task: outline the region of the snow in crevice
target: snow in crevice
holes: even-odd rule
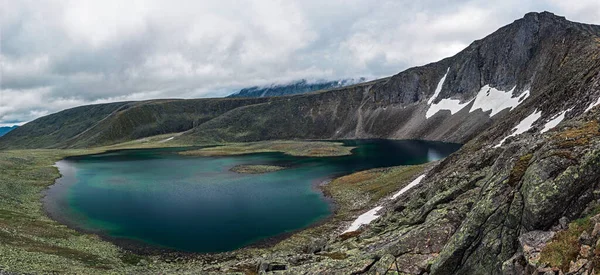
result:
[[[597,98],[599,99],[595,102],[591,104],[590,105],[584,112],[585,113],[589,111],[596,106],[600,105],[600,98]]]
[[[555,127],[561,122],[563,121],[567,112],[571,110],[571,109],[564,111],[557,116],[556,117],[545,124],[543,130],[542,128],[541,133],[544,133],[550,130]]]
[[[442,110],[448,110],[453,114],[459,111],[463,108],[471,102],[460,103],[460,100],[454,99],[442,99],[437,103],[433,104],[434,100],[438,97],[441,92],[444,83],[446,79],[447,75],[449,71],[449,67],[446,73],[439,82],[433,95],[428,101],[429,108],[426,113],[426,118],[428,119],[434,115],[438,112]]]
[[[410,189],[417,185],[424,179],[426,175],[424,174],[418,177],[410,183],[395,194],[392,197],[392,199],[395,199]]]
[[[381,210],[383,206],[378,206],[374,208],[361,215],[352,223],[348,229],[343,232],[343,233],[352,232],[357,230],[363,225],[371,223],[374,220],[378,218],[377,212]]]
[[[174,139],[174,136],[170,137],[166,139],[159,141],[159,143],[164,143]]]
[[[376,214],[384,207],[382,206],[378,206],[366,212],[361,215],[344,231],[342,233],[352,232],[357,230],[363,225],[367,225],[381,216]],[[425,178],[426,174],[423,174],[418,177],[392,196],[386,200],[392,199],[391,200],[395,199],[403,194],[407,191],[416,186]]]
[[[510,91],[505,92],[494,88],[489,86],[490,85],[485,85],[480,89],[470,110],[470,112],[480,109],[484,112],[491,110],[490,117],[495,115],[503,110],[508,109],[512,110],[520,104],[526,99],[530,96],[530,92],[531,91],[527,90],[517,97],[513,97],[513,93],[516,87],[517,86],[513,87]]]
[[[428,103],[430,106],[437,97],[441,91],[446,78],[449,71],[449,69],[448,67],[446,74],[442,77],[437,86],[433,96],[428,100]]]
[[[499,144],[498,144],[493,148],[497,148],[499,147],[509,138],[523,133],[526,132],[531,129],[532,125],[541,117],[541,111],[536,110],[530,115],[524,119],[512,130],[513,132],[508,136],[501,140]]]

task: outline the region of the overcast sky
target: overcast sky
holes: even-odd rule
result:
[[[79,105],[114,101],[171,98],[220,97],[247,86],[286,82],[299,79],[335,79],[351,77],[379,77],[391,75],[412,66],[425,64],[455,54],[470,43],[523,16],[526,12],[548,10],[573,21],[600,24],[600,0],[575,1],[554,0],[548,1],[505,0],[494,3],[487,1],[438,1],[315,0],[273,1],[266,0],[164,1],[105,0],[91,1],[46,1],[0,0],[0,126],[22,123],[50,113]]]

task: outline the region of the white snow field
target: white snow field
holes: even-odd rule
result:
[[[395,199],[407,191],[420,183],[426,175],[424,174],[418,177],[410,183],[395,194],[392,197],[392,199]]]
[[[532,125],[541,117],[541,111],[536,110],[530,115],[524,119],[514,128],[513,129],[513,133],[501,140],[499,144],[498,144],[493,148],[497,148],[499,147],[509,138],[523,133],[531,129]]]
[[[359,216],[351,225],[348,229],[343,232],[344,233],[351,232],[355,231],[359,229],[361,225],[369,224],[370,223],[374,220],[378,218],[377,212],[382,209],[382,206],[378,206],[374,208]]]
[[[545,124],[543,130],[542,128],[541,133],[544,133],[550,130],[558,125],[563,120],[564,120],[566,114],[570,109],[560,113],[559,115]]]
[[[491,110],[490,117],[495,115],[505,109],[509,109],[512,110],[529,97],[531,91],[527,90],[517,97],[512,97],[515,87],[509,91],[505,92],[494,88],[489,86],[490,85],[486,85],[481,88],[475,99],[474,103],[470,110],[470,112],[480,109],[484,112]]]

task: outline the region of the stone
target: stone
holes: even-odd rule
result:
[[[405,254],[397,257],[396,262],[400,272],[410,274],[422,274],[429,271],[431,264],[433,260],[436,256],[435,254]]]
[[[569,269],[569,273],[572,273],[577,272],[583,268],[588,262],[588,260],[586,259],[580,259],[575,262],[571,261],[570,264]]]
[[[590,218],[590,221],[593,223],[600,223],[600,214],[598,214]]]
[[[561,228],[562,230],[563,228],[563,230],[568,228],[568,219],[564,216],[559,219],[559,224]]]
[[[555,234],[555,232],[549,231],[530,231],[523,234],[519,237],[519,241],[522,246],[528,246],[534,248],[540,248],[546,244]]]
[[[395,257],[390,254],[386,254],[378,260],[373,266],[370,270],[370,274],[381,275],[386,274],[391,267],[395,262]]]
[[[588,232],[587,231],[583,231],[583,232],[579,237],[579,242],[583,244],[591,244],[592,240]]]
[[[258,271],[259,273],[264,272],[277,271],[282,270],[286,270],[287,268],[286,264],[277,262],[261,262],[258,267]]]
[[[551,231],[532,231],[522,234],[519,238],[519,242],[521,245],[523,253],[526,263],[532,266],[537,266],[540,256],[541,250],[545,247],[546,243],[550,241],[555,234],[555,232]]]
[[[525,272],[526,261],[522,253],[518,252],[515,255],[503,263],[502,268],[502,274],[524,274]]]
[[[580,251],[579,253],[580,257],[587,258],[589,258],[591,255],[591,247],[588,245],[581,245]]]
[[[320,239],[314,239],[305,246],[303,250],[304,250],[305,253],[312,254],[319,252],[323,250],[327,244],[327,240],[322,238],[318,238]]]
[[[592,237],[594,238],[598,238],[600,234],[600,223],[595,223],[594,228],[592,232]]]

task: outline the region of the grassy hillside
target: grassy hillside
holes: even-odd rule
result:
[[[269,99],[200,99],[196,100],[157,100],[138,102],[124,102],[84,106],[78,107],[40,118],[21,127],[0,138],[0,149],[29,148],[78,148],[108,145],[161,134],[182,132],[190,129],[235,108],[247,105],[265,102]]]
[[[125,110],[135,104],[131,102],[119,102],[115,103],[82,106],[66,110],[34,120],[8,133],[0,138],[0,149],[9,147],[16,148],[48,148],[57,147],[65,141],[75,136],[92,127],[118,110]]]
[[[365,89],[362,85],[341,90],[294,96],[282,98],[261,104],[255,104],[235,109],[196,127],[184,136],[196,142],[211,140],[222,141],[241,141],[239,142],[278,139],[324,139],[338,137],[345,133],[353,131],[356,125],[356,113],[363,99]]]

